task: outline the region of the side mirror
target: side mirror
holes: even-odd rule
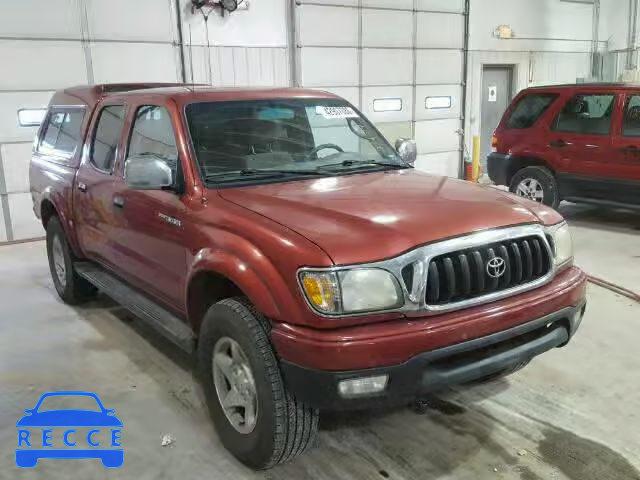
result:
[[[126,182],[130,188],[138,190],[162,190],[174,187],[174,176],[171,168],[166,161],[155,156],[149,155],[140,155],[128,158],[125,163],[124,174]]]
[[[410,165],[414,165],[416,161],[417,157],[417,146],[415,141],[410,139],[399,138],[395,143],[395,148],[397,152],[401,158],[404,162]]]

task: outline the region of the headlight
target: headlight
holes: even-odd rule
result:
[[[573,247],[571,233],[567,224],[565,223],[549,228],[548,232],[552,238],[556,266],[562,265],[569,261],[573,258]]]
[[[404,303],[402,291],[396,278],[389,272],[385,270],[372,268],[356,268],[337,272],[325,271],[303,271],[300,275],[300,281],[304,294],[311,305],[321,313],[333,315],[348,314],[387,310],[401,307]]]

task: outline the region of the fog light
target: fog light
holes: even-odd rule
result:
[[[338,387],[339,392],[342,397],[350,397],[366,395],[380,392],[385,389],[388,381],[388,375],[387,375],[346,380],[339,382]]]

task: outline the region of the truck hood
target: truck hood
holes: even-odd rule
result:
[[[420,245],[485,229],[531,223],[555,224],[563,219],[554,211],[529,201],[495,189],[445,177],[434,176],[410,169],[287,182],[256,186],[225,189],[218,191],[223,198],[269,218],[301,234],[322,248],[336,264],[348,264],[374,261],[395,256]]]

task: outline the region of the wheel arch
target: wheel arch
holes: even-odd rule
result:
[[[226,252],[212,251],[206,249],[199,252],[196,256],[196,262],[192,267],[189,274],[185,293],[187,317],[194,331],[198,334],[205,314],[212,305],[223,299],[239,296],[244,296],[264,315],[268,318],[280,318],[279,302],[274,295],[274,290],[278,290],[278,279],[273,276],[275,269],[263,269],[259,272],[250,267],[250,263],[246,262],[230,253]]]
[[[52,217],[57,217],[60,221],[68,243],[74,255],[79,258],[83,258],[75,233],[73,223],[70,216],[70,207],[67,207],[67,203],[64,198],[54,193],[53,189],[49,187],[43,191],[39,204],[36,204],[38,209],[36,212],[40,218],[45,232],[48,224]]]
[[[546,167],[555,177],[556,173],[552,166],[546,161],[540,157],[531,155],[512,155],[506,174],[506,180],[507,186],[510,186],[513,179],[517,172],[525,168],[535,166]]]

